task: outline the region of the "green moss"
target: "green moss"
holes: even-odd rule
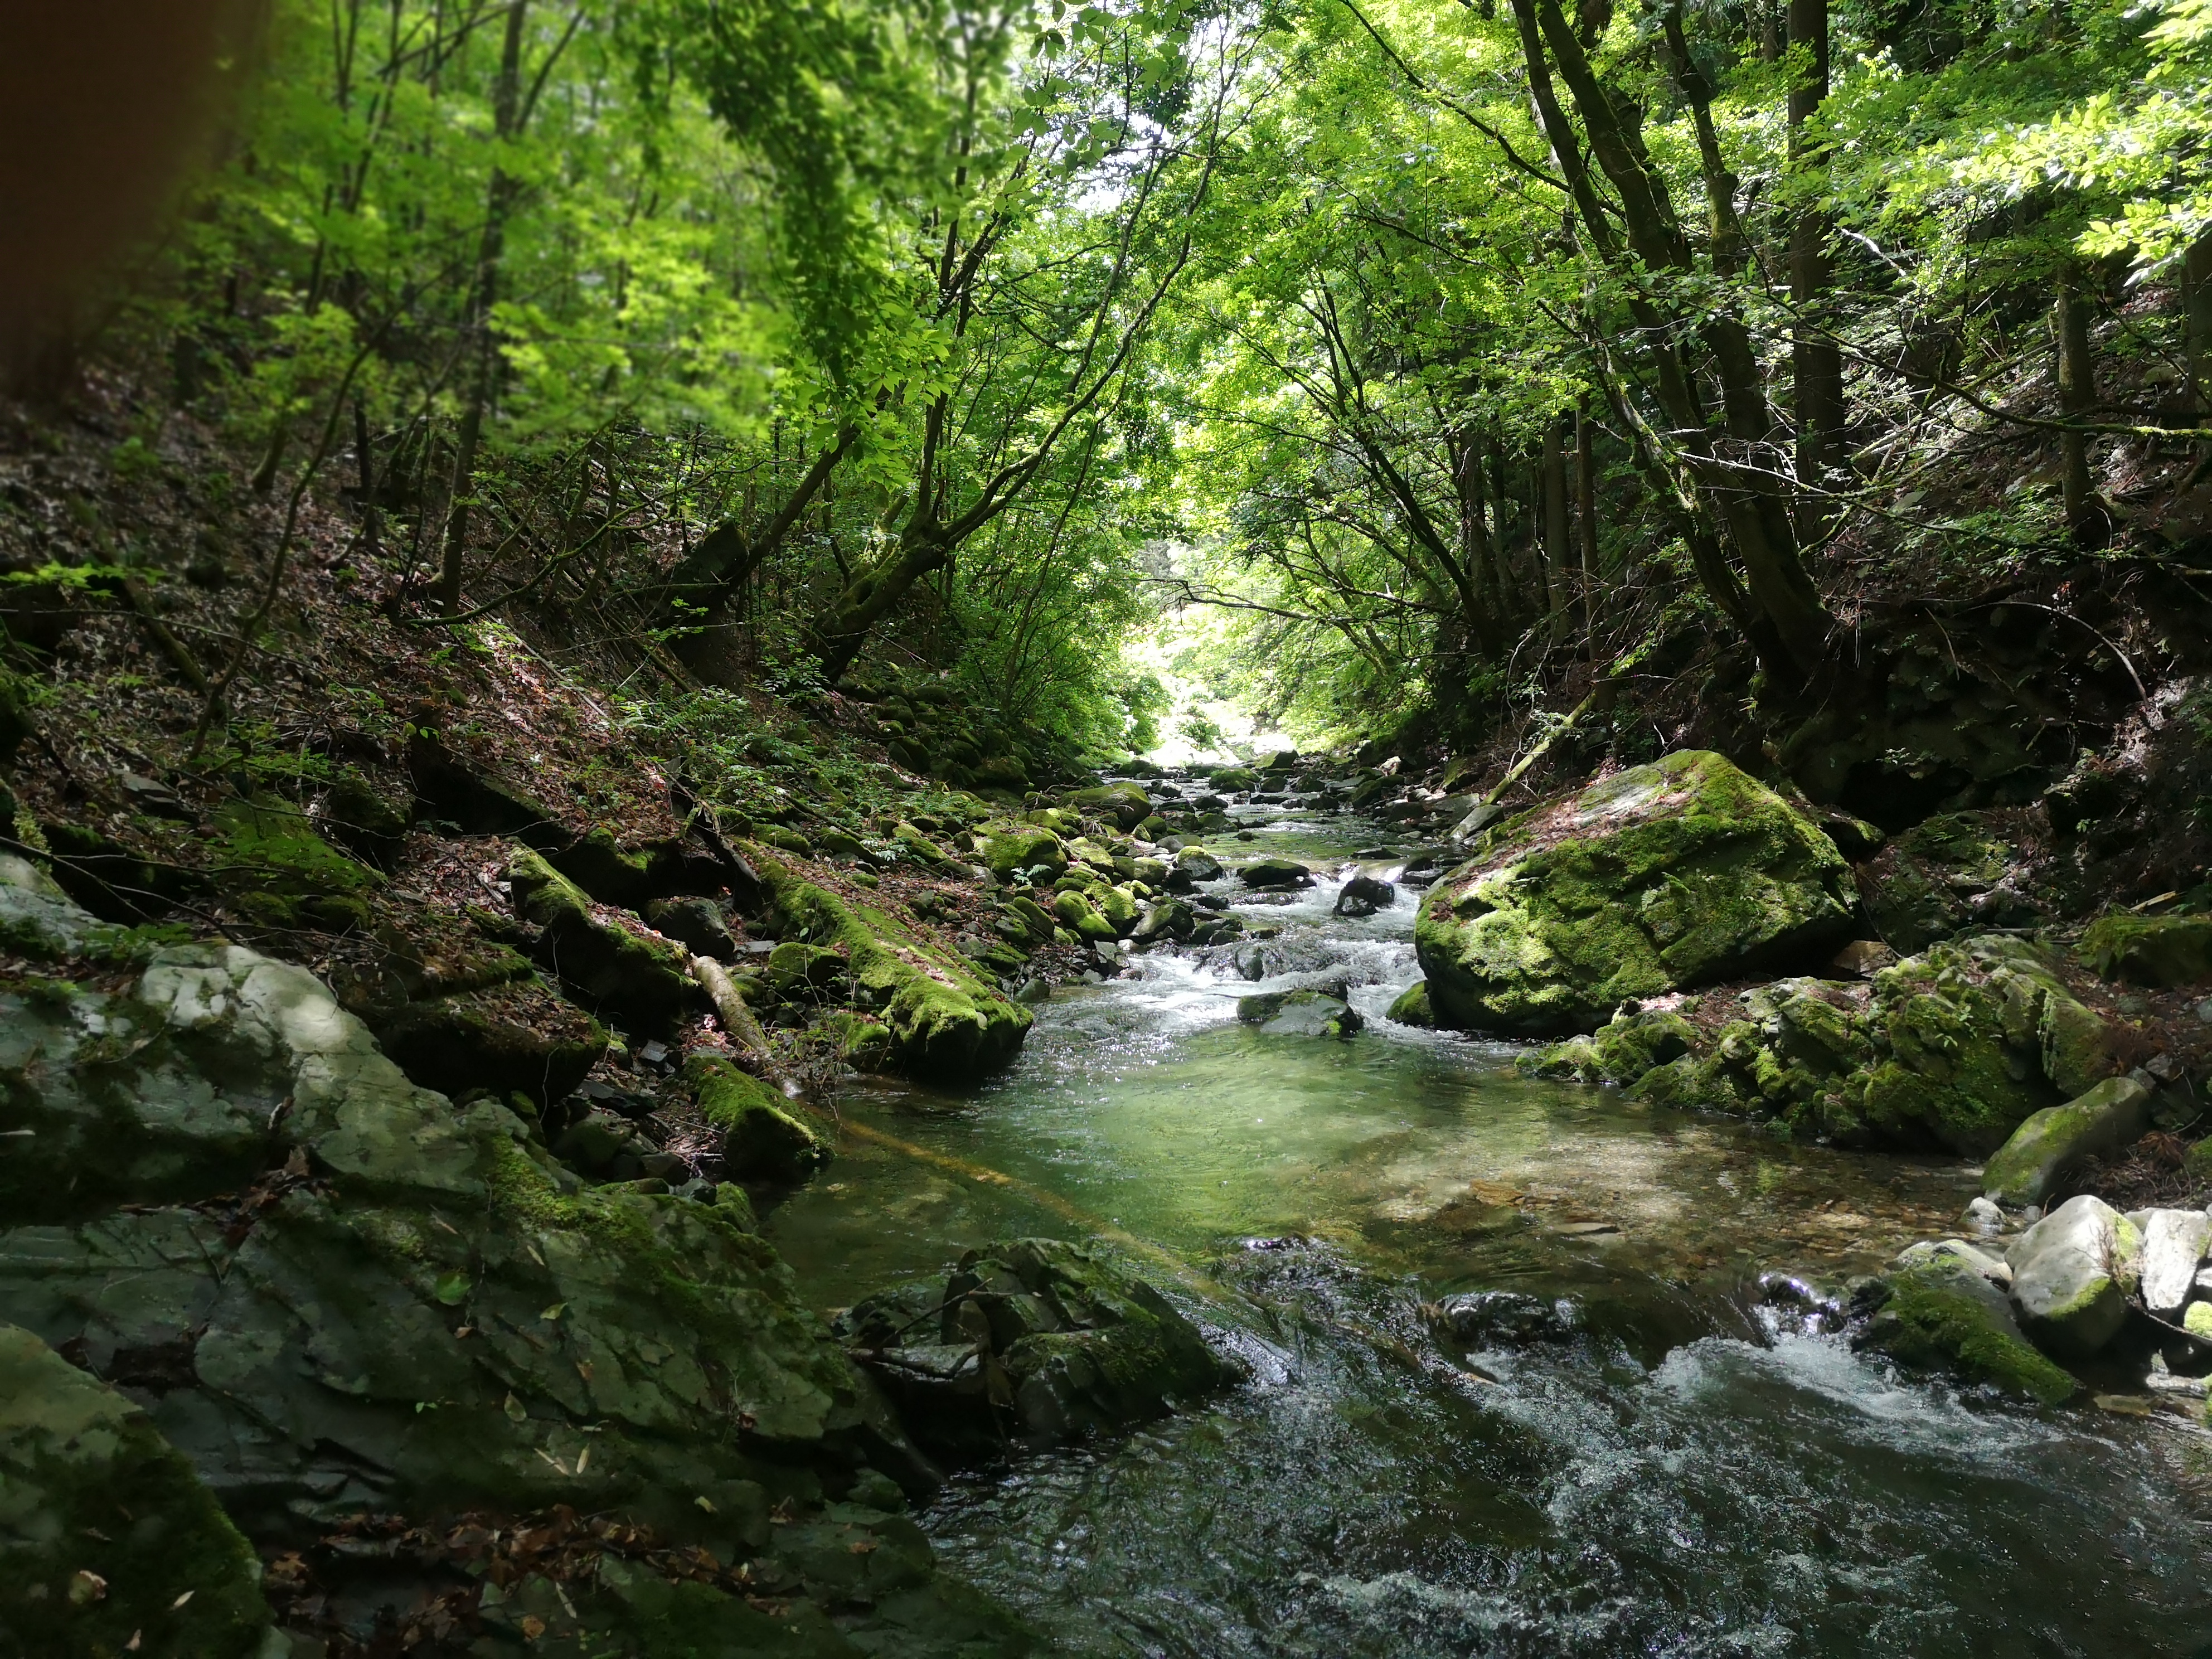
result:
[[[1436,1020],[1430,1006],[1426,982],[1418,981],[1395,999],[1387,1012],[1386,1018],[1397,1023],[1421,1028],[1431,1028]]]
[[[1066,869],[1070,857],[1056,833],[1040,825],[1004,822],[987,825],[979,837],[981,858],[986,867],[1002,878],[1016,872],[1042,866],[1056,875]]]
[[[585,893],[535,852],[520,848],[508,861],[506,872],[518,909],[525,919],[544,931],[550,959],[563,981],[586,1006],[611,1012],[648,1029],[667,1029],[701,997],[690,976],[687,954],[677,945],[599,918]]]
[[[883,1023],[891,1066],[916,1075],[953,1079],[978,1076],[1009,1059],[1032,1023],[1030,1013],[1000,994],[954,953],[933,947],[875,907],[852,905],[797,876],[778,860],[762,854],[757,865],[788,925],[817,945],[842,945],[854,981],[855,999]]]
[[[1622,1003],[1784,963],[1849,933],[1849,868],[1827,838],[1786,803],[1715,754],[1687,750],[1594,785],[1572,800],[1523,815],[1486,834],[1469,863],[1431,890],[1416,920],[1415,943],[1439,1018],[1452,1024],[1536,1036],[1595,1030]]]
[[[723,1158],[731,1174],[740,1180],[792,1184],[805,1181],[830,1156],[829,1150],[812,1129],[785,1109],[782,1100],[766,1086],[720,1056],[696,1055],[686,1064],[685,1077],[706,1119],[723,1133]]]
[[[2080,952],[2100,976],[2136,985],[2172,988],[2212,981],[2212,916],[2192,915],[2150,917],[2108,914],[2092,923],[2082,937]]]
[[[226,805],[215,816],[222,836],[215,849],[218,884],[231,903],[258,925],[277,928],[307,928],[345,933],[367,927],[372,917],[365,896],[381,884],[382,877],[333,848],[296,808],[274,796],[258,795]]]
[[[1976,1292],[1962,1276],[1972,1273],[1968,1267],[1933,1265],[1900,1270],[1891,1281],[1891,1298],[1881,1311],[1887,1319],[1876,1345],[1904,1365],[1949,1370],[1969,1381],[1990,1383],[2014,1395],[2047,1406],[2063,1403],[2079,1390],[2075,1378],[2007,1328],[1992,1309],[2002,1298]]]
[[[137,1406],[64,1362],[27,1331],[0,1325],[0,1649],[23,1655],[118,1655],[132,1650],[240,1659],[259,1653],[270,1622],[255,1556],[184,1457],[167,1443]]]

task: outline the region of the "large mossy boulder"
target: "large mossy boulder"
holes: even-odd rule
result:
[[[2010,934],[1989,934],[1939,945],[1876,973],[1870,983],[1789,978],[1739,994],[1732,1018],[1709,1031],[1671,1015],[1625,1013],[1592,1039],[1559,1045],[1528,1062],[1540,1074],[1614,1081],[1656,1104],[1735,1112],[1770,1120],[1795,1137],[1850,1146],[1947,1150],[1978,1158],[1996,1151],[2030,1115],[2081,1094],[2119,1068],[2120,1036],[2069,990],[2047,953]],[[1632,1036],[1662,1025],[1689,1043],[1688,1049],[1638,1070],[1643,1053]]]
[[[536,852],[519,848],[505,869],[517,914],[540,931],[540,958],[586,1006],[644,1032],[667,1032],[704,998],[689,970],[687,952],[616,911],[595,905],[586,894]]]
[[[2041,1405],[2060,1405],[2080,1389],[2076,1379],[2026,1340],[2005,1293],[1962,1255],[1932,1254],[1897,1271],[1886,1281],[1875,1314],[1854,1339],[1854,1346],[1883,1353],[1906,1368],[1945,1372],[1967,1382],[1986,1384]]]
[[[1621,773],[1497,826],[1477,842],[1474,857],[1432,887],[1420,908],[1414,939],[1437,1018],[1446,1025],[1537,1036],[1595,1030],[1626,1000],[1814,963],[1851,934],[1854,897],[1848,866],[1828,838],[1798,810],[1715,753],[1689,750]]]
[[[1018,872],[1042,869],[1054,878],[1066,871],[1070,858],[1058,835],[1044,826],[1023,823],[999,822],[985,825],[976,835],[981,863],[995,875],[1006,878]]]
[[[1243,1368],[1212,1350],[1198,1328],[1126,1263],[1105,1253],[1042,1238],[1027,1238],[966,1254],[948,1276],[913,1282],[857,1303],[841,1322],[854,1356],[885,1383],[919,1439],[956,1451],[984,1451],[998,1448],[1009,1432],[1040,1444],[1146,1420],[1242,1378]]]
[[[1085,813],[1112,822],[1117,828],[1126,830],[1132,829],[1153,814],[1153,802],[1141,787],[1129,781],[1076,791],[1067,799]]]
[[[271,1652],[270,1610],[260,1592],[261,1564],[188,1462],[166,1442],[142,1407],[65,1361],[29,1331],[0,1324],[0,1655],[6,1659],[85,1659],[138,1652],[217,1659],[257,1659]]]
[[[342,933],[368,926],[372,916],[368,897],[384,880],[376,872],[345,855],[325,841],[303,811],[277,797],[258,794],[226,804],[215,814],[216,886],[228,903],[255,925],[277,930],[307,929]]]
[[[1002,994],[957,953],[933,945],[877,907],[851,903],[796,875],[779,861],[763,854],[757,861],[787,933],[820,948],[841,948],[850,974],[856,1003],[878,1021],[884,1034],[879,1053],[883,1065],[909,1075],[939,1081],[972,1081],[1010,1060],[1032,1024],[1030,1012]]]

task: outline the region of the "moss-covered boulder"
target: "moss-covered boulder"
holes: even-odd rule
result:
[[[1314,884],[1313,872],[1303,864],[1285,858],[1262,858],[1243,866],[1237,872],[1240,883],[1246,887],[1256,890],[1280,890],[1309,887]]]
[[[1877,972],[1870,983],[1788,978],[1738,995],[1734,1017],[1710,1033],[1680,1021],[1668,1025],[1690,1048],[1638,1072],[1638,1048],[1620,1039],[1657,1024],[1648,1013],[1616,1021],[1601,1057],[1596,1040],[1569,1042],[1526,1062],[1542,1074],[1616,1081],[1654,1103],[1735,1112],[1771,1120],[1794,1137],[1852,1146],[1945,1149],[1975,1157],[1994,1152],[2029,1115],[2081,1094],[2118,1068],[2119,1036],[2068,989],[2051,957],[2022,939],[1993,933],[1943,944]]]
[[[647,931],[641,922],[593,902],[537,852],[520,848],[507,865],[506,873],[517,913],[541,932],[540,957],[585,1006],[644,1031],[666,1032],[704,999],[689,972],[687,953],[678,946]]]
[[[2006,1295],[1962,1255],[1927,1253],[1921,1261],[1894,1272],[1883,1285],[1877,1310],[1853,1340],[1853,1346],[1883,1353],[1906,1368],[1948,1374],[1970,1383],[1988,1384],[2026,1401],[2047,1406],[2063,1403],[2079,1390],[2077,1380],[2025,1340]]]
[[[1632,1084],[1654,1069],[1692,1053],[1699,1035],[1689,1021],[1673,1011],[1624,1011],[1596,1032],[1523,1057],[1520,1068],[1546,1078],[1570,1078],[1583,1083]]]
[[[1454,1027],[1553,1036],[1596,1029],[1625,1000],[1817,961],[1851,934],[1853,896],[1848,866],[1826,836],[1794,807],[1714,752],[1689,750],[1622,773],[1497,826],[1477,842],[1474,857],[1430,890],[1416,921],[1416,946],[1438,1020]]]
[[[918,1438],[958,1452],[995,1450],[1009,1429],[1034,1443],[1047,1443],[1145,1420],[1242,1378],[1243,1368],[1213,1350],[1196,1326],[1126,1263],[1104,1252],[1030,1237],[966,1254],[948,1276],[916,1281],[857,1303],[840,1324],[856,1358],[885,1383]]]
[[[1207,776],[1208,786],[1216,792],[1226,793],[1252,791],[1261,787],[1260,773],[1250,768],[1236,766],[1217,769]]]
[[[1068,798],[1074,805],[1094,817],[1110,821],[1120,830],[1131,830],[1152,814],[1153,802],[1142,788],[1133,783],[1124,782],[1076,791]]]
[[[2012,1206],[2042,1205],[2061,1177],[2091,1157],[2107,1155],[2136,1142],[2149,1127],[2150,1091],[2133,1078],[2114,1076],[2064,1104],[2045,1108],[2027,1116],[1988,1162],[1984,1170],[1983,1193],[1999,1203]]]
[[[1432,1028],[1436,1022],[1429,1000],[1426,981],[1416,981],[1395,1000],[1387,1012],[1386,1018],[1396,1023],[1423,1029]]]
[[[1003,995],[957,954],[927,941],[877,907],[852,904],[799,877],[778,860],[763,854],[757,860],[790,938],[842,950],[850,971],[855,1002],[884,1028],[883,1064],[909,1075],[945,1081],[972,1080],[1002,1065],[1014,1054],[1033,1021],[1029,1011]]]
[[[685,1066],[685,1078],[706,1120],[721,1133],[725,1166],[733,1179],[792,1186],[806,1181],[831,1155],[819,1135],[788,1109],[776,1093],[723,1058],[702,1054],[692,1057]]]
[[[1003,878],[1019,872],[1042,869],[1054,878],[1066,870],[1070,858],[1057,833],[1037,824],[1000,822],[987,825],[976,836],[981,863],[994,874]]]
[[[189,1462],[166,1442],[143,1407],[61,1358],[28,1330],[0,1324],[0,1654],[9,1659],[86,1659],[136,1652],[193,1656],[193,1659],[254,1659],[266,1651],[271,1614],[260,1592],[261,1564]]]
[[[592,898],[605,904],[640,910],[652,899],[678,891],[695,890],[703,883],[720,884],[702,858],[696,866],[679,841],[663,839],[626,844],[603,825],[548,855],[548,861]]]
[[[2212,915],[2184,915],[2148,917],[2117,914],[2099,918],[2083,933],[2080,952],[2101,977],[2137,986],[2170,988],[2201,984],[2212,980]]]
[[[1119,937],[1115,924],[1106,917],[1086,893],[1081,890],[1067,890],[1056,894],[1052,909],[1060,922],[1080,939],[1095,942],[1113,940]]]

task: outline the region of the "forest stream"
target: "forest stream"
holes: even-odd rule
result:
[[[1238,975],[1228,952],[1140,957],[1117,979],[1055,993],[1014,1066],[969,1096],[876,1085],[844,1097],[839,1161],[767,1218],[766,1232],[825,1309],[1011,1233],[1110,1238],[1182,1280],[1182,1305],[1251,1367],[1248,1384],[1134,1435],[1022,1456],[958,1478],[921,1517],[945,1562],[1084,1651],[1134,1655],[1724,1654],[2193,1654],[2208,1616],[2212,1539],[2171,1495],[2195,1430],[2173,1419],[1971,1402],[1850,1351],[1829,1300],[1911,1239],[1950,1231],[1977,1183],[1964,1164],[1790,1145],[1737,1121],[1630,1106],[1612,1094],[1516,1076],[1510,1046],[1413,1030],[1382,1012],[1414,977],[1412,893],[1364,921],[1332,915],[1341,874],[1278,904],[1237,895],[1248,924],[1280,927],[1257,985]],[[1257,1032],[1236,1018],[1239,995],[1348,976],[1367,1028],[1347,1042]],[[1359,820],[1247,807],[1245,848],[1341,871],[1385,833]],[[1520,1318],[1454,1336],[1450,1298],[1486,1290],[1520,1293]]]

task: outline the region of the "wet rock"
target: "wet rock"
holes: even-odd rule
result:
[[[543,933],[542,957],[586,1006],[609,1013],[642,1030],[666,1032],[704,998],[688,970],[688,953],[670,943],[623,926],[618,911],[601,915],[583,891],[536,853],[524,849],[509,860],[506,872],[517,912]]]
[[[1220,862],[1202,847],[1191,846],[1186,848],[1177,854],[1170,876],[1191,884],[1209,882],[1219,879],[1224,872]]]
[[[2102,1156],[2134,1143],[2149,1127],[2150,1091],[2132,1078],[2115,1077],[2104,1081],[2070,1102],[2037,1111],[2024,1120],[1984,1166],[1984,1194],[2002,1205],[2042,1204],[2060,1178],[2091,1156]]]
[[[1389,882],[1363,873],[1353,877],[1345,883],[1334,908],[1334,915],[1358,918],[1371,915],[1395,903],[1396,890]]]
[[[1231,964],[1239,977],[1248,981],[1257,981],[1266,976],[1266,957],[1261,947],[1256,942],[1237,947],[1231,954]]]
[[[1266,858],[1245,866],[1237,872],[1239,879],[1245,887],[1257,890],[1277,890],[1307,887],[1313,884],[1314,877],[1305,866],[1286,859]]]
[[[2131,1222],[2096,1197],[2084,1194],[2073,1198],[2029,1228],[2006,1252],[2014,1273],[2010,1294],[2023,1330],[2038,1346],[2063,1358],[2085,1358],[2106,1346],[2125,1323],[2130,1296],[2138,1279],[2142,1236]]]
[[[1455,1027],[1556,1036],[1595,1030],[1625,1000],[1821,959],[1852,931],[1850,869],[1825,836],[1793,807],[1714,752],[1690,750],[1626,771],[1489,830],[1471,860],[1431,889],[1419,909],[1415,945],[1438,1019]]]
[[[1436,1022],[1430,1005],[1426,983],[1423,981],[1412,984],[1395,1000],[1387,1012],[1386,1018],[1399,1024],[1425,1029],[1433,1027]]]
[[[2083,935],[2080,952],[2101,977],[2136,986],[2169,988],[2195,985],[2212,980],[2212,916],[2190,915],[2150,917],[2108,914],[2091,924]]]
[[[647,904],[643,913],[644,920],[657,931],[685,945],[692,953],[725,963],[735,960],[738,951],[719,905],[703,897],[675,899],[655,899]]]
[[[742,1181],[790,1185],[804,1182],[830,1157],[830,1149],[811,1127],[787,1109],[778,1094],[718,1055],[699,1054],[686,1062],[685,1078],[706,1120],[722,1133],[724,1164],[731,1177]]]
[[[2202,1210],[2158,1209],[2131,1213],[2129,1218],[2142,1230],[2143,1242],[2139,1291],[2145,1308],[2154,1316],[2168,1321],[2178,1319],[2194,1291],[2198,1270],[2212,1237],[2212,1218]]]
[[[1963,1263],[1992,1284],[2002,1287],[2010,1285],[2013,1270],[2005,1260],[1962,1239],[1948,1239],[1941,1241],[1923,1241],[1909,1246],[1899,1255],[1897,1265],[1903,1267],[1922,1267],[1938,1261]]]
[[[2026,1340],[2006,1295],[1963,1254],[1935,1255],[1902,1268],[1889,1277],[1880,1308],[1853,1339],[1853,1346],[1883,1353],[1905,1367],[1944,1372],[1970,1382],[1987,1383],[2045,1406],[2063,1403],[2079,1390],[2077,1381]]]
[[[1490,1290],[1448,1297],[1438,1305],[1439,1322],[1459,1340],[1491,1347],[1516,1346],[1540,1341],[1571,1340],[1582,1326],[1578,1310],[1566,1299],[1549,1300],[1521,1292]]]
[[[1170,898],[1149,906],[1136,925],[1133,937],[1139,942],[1156,939],[1188,939],[1197,926],[1196,918],[1190,906]]]
[[[142,1407],[60,1358],[32,1333],[0,1324],[0,1649],[22,1656],[94,1656],[149,1650],[209,1659],[254,1659],[269,1652],[270,1613],[260,1593],[260,1563],[188,1462],[167,1443]]]
[[[1317,1036],[1340,1041],[1347,1039],[1363,1028],[1364,1021],[1342,998],[1314,989],[1297,989],[1254,994],[1238,999],[1237,1010],[1239,1022],[1257,1025],[1266,1034]]]
[[[840,1322],[854,1355],[881,1380],[921,1441],[964,1452],[993,1449],[1008,1433],[1040,1444],[1146,1420],[1241,1378],[1243,1368],[1213,1351],[1198,1328],[1125,1263],[1103,1253],[1046,1239],[1021,1239],[966,1255],[946,1279],[920,1281],[864,1299]]]
[[[1964,1218],[1975,1234],[1981,1238],[1994,1238],[2007,1229],[2007,1219],[2000,1206],[1985,1196],[1976,1196],[1966,1206]]]

